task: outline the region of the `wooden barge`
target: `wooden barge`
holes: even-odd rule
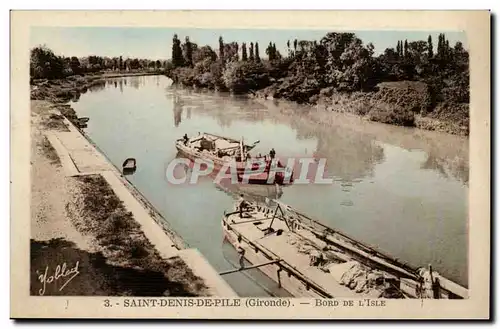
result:
[[[354,298],[425,298],[458,299],[469,298],[467,289],[441,276],[430,268],[415,268],[360,242],[337,230],[332,229],[280,202],[273,200],[271,206],[246,201],[246,205],[241,214],[239,209],[224,214],[222,222],[225,239],[231,243],[240,254],[240,263],[242,267],[222,274],[245,270],[243,258],[254,265],[246,268],[258,268],[294,297],[331,298],[339,297]]]
[[[176,147],[179,153],[192,161],[199,159],[209,160],[214,166],[214,171],[217,172],[227,166],[232,162],[235,164],[237,177],[240,182],[245,182],[245,184],[259,184],[264,185],[269,184],[274,185],[275,183],[283,185],[293,182],[292,172],[288,182],[285,178],[285,174],[281,172],[276,172],[274,182],[268,182],[270,166],[272,159],[267,156],[253,157],[248,153],[260,142],[257,141],[250,145],[244,143],[243,139],[239,141],[235,139],[216,135],[208,133],[202,133],[197,136],[190,138],[186,135],[175,142]],[[248,160],[257,160],[266,162],[266,170],[260,174],[253,174],[246,177],[246,182],[244,176]],[[285,166],[278,162],[278,167],[285,168]],[[258,164],[254,164],[254,169],[258,168]],[[225,171],[229,174],[230,170]]]

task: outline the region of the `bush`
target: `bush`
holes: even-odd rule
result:
[[[413,112],[404,109],[396,105],[383,104],[373,106],[368,115],[369,120],[384,123],[397,125],[404,126],[415,126],[415,117]]]
[[[243,93],[264,88],[269,85],[269,74],[262,63],[247,61],[242,61],[240,62],[235,61],[227,63],[223,73],[222,78],[226,87],[230,90],[236,93]]]

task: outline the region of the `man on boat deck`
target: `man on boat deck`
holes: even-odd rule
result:
[[[239,215],[241,219],[243,216],[243,208],[246,208],[247,204],[244,198],[243,194],[240,194],[240,197],[238,201]]]
[[[276,153],[273,147],[270,151],[269,155],[270,155],[271,160],[274,159]]]
[[[184,145],[187,145],[188,139],[187,132],[183,137]]]

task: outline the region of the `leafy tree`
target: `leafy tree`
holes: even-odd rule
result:
[[[187,36],[186,35],[185,42],[185,49],[183,53],[184,53],[184,61],[185,65],[189,66],[193,66],[193,45],[190,41],[189,37]]]
[[[130,65],[129,63],[130,69],[135,70],[139,69],[140,67],[140,63],[138,59],[137,58],[133,58],[135,59],[130,60]]]
[[[180,41],[178,38],[177,34],[174,34],[172,48],[172,63],[174,67],[180,67],[184,64],[184,60]]]
[[[247,61],[248,59],[246,45],[246,43],[242,43],[242,59],[243,61]]]
[[[408,56],[408,44],[407,40],[405,40],[404,45],[404,52],[403,57],[406,59]]]
[[[271,41],[266,49],[266,53],[268,56],[269,61],[274,61],[276,58],[275,54],[276,56],[275,49],[273,47],[273,43],[272,45]]]
[[[71,69],[74,74],[79,74],[82,72],[79,60],[77,57],[73,56],[72,56],[69,64]]]
[[[440,32],[438,39],[437,57],[437,58],[441,60],[444,59],[445,55],[445,45],[444,34],[441,34]]]
[[[30,76],[34,78],[44,78],[51,79],[60,78],[64,76],[64,64],[62,58],[55,55],[50,49],[45,46],[39,46],[31,49],[30,60]]]
[[[430,34],[428,37],[428,58],[431,59],[434,57],[433,48],[432,38]]]
[[[223,62],[224,60],[224,44],[222,36],[220,36],[219,39],[219,57]]]
[[[225,62],[234,61],[238,61],[239,57],[238,51],[239,47],[237,42],[230,42],[232,43],[224,44],[224,56]]]
[[[297,50],[297,45],[298,41],[296,38],[294,41],[294,52],[298,51]]]
[[[320,41],[320,43],[324,49],[326,53],[324,56],[326,59],[325,65],[326,73],[326,78],[330,83],[334,83],[337,79],[335,77],[342,68],[343,64],[341,58],[341,56],[354,39],[356,34],[352,33],[339,33],[334,32],[326,34]]]
[[[195,64],[204,60],[208,58],[212,61],[214,61],[217,59],[217,55],[213,49],[209,46],[208,45],[200,48],[197,48],[193,53],[193,63]]]
[[[420,41],[413,41],[407,44],[407,57],[411,62],[412,63],[416,65],[424,63],[428,57],[428,43],[422,40]]]
[[[228,89],[236,93],[242,93],[263,88],[269,84],[269,74],[265,67],[262,63],[256,62],[231,62],[226,65],[223,74],[223,79],[224,83]]]
[[[259,48],[258,43],[257,41],[255,44],[255,60],[256,62],[260,62]]]
[[[123,60],[122,56],[120,56],[119,59],[119,69],[122,70],[124,69]]]
[[[343,71],[338,80],[338,84],[340,89],[351,91],[358,90],[362,90],[371,87],[368,83],[373,76],[374,70],[374,62],[373,57],[374,47],[371,43],[364,47],[361,40],[357,38],[355,38],[344,51],[341,56]]]
[[[254,61],[254,46],[253,42],[250,43],[249,54],[249,59],[250,61]]]

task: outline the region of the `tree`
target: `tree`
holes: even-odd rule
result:
[[[217,55],[215,51],[209,46],[207,45],[197,49],[193,51],[193,57],[192,55],[193,64],[195,64],[204,60],[208,58],[210,61],[214,61],[217,59]]]
[[[242,59],[243,61],[247,61],[248,59],[246,45],[246,43],[242,43]]]
[[[347,48],[355,39],[355,33],[339,33],[333,32],[331,33],[327,33],[320,41],[320,45],[323,47],[325,54],[320,57],[325,57],[325,68],[328,76],[330,76],[326,79],[332,81],[337,80],[333,77],[338,74],[336,73],[343,69],[343,64],[341,58],[341,56]]]
[[[75,74],[80,74],[81,72],[81,68],[80,63],[78,58],[74,56],[72,56],[70,60],[70,61],[69,65],[74,75]]]
[[[298,41],[296,38],[294,41],[294,52],[298,51],[297,50],[297,47]]]
[[[184,62],[180,39],[179,41],[177,34],[174,34],[172,48],[172,63],[174,67],[179,67],[183,66]]]
[[[432,38],[430,34],[428,37],[428,42],[427,40],[428,44],[428,58],[431,59],[434,57],[433,48]]]
[[[124,69],[123,63],[123,59],[121,55],[119,58],[119,69],[122,70]]]
[[[250,61],[254,61],[254,45],[252,41],[250,44],[249,55],[249,59]]]
[[[443,59],[444,55],[444,34],[439,33],[438,40],[437,57],[439,59]]]
[[[239,47],[237,42],[230,42],[232,43],[224,44],[224,58],[225,62],[234,61],[238,61],[239,57],[238,51]]]
[[[397,55],[399,58],[401,47],[400,42],[399,39],[397,44],[396,51]]]
[[[362,41],[358,38],[354,38],[353,40],[344,51],[340,57],[342,64],[342,73],[337,76],[337,81],[339,88],[349,91],[364,89],[371,86],[367,85],[373,76],[374,70],[374,62],[373,58],[374,46],[370,43],[364,48]]]
[[[185,49],[184,53],[185,65],[192,67],[193,65],[193,47],[188,36],[186,36],[185,41]]]
[[[30,60],[30,76],[34,78],[44,78],[51,79],[60,78],[64,76],[64,63],[62,58],[55,55],[50,49],[45,46],[39,46],[31,49]]]
[[[263,88],[269,84],[269,75],[266,68],[262,63],[246,61],[236,62],[234,61],[227,64],[224,70],[222,78],[226,87],[230,90],[236,93],[242,93]]]
[[[275,52],[274,47],[273,49],[273,45],[270,41],[269,44],[267,48],[266,49],[266,53],[268,56],[269,61],[274,61],[276,59]]]
[[[257,41],[255,44],[255,60],[256,62],[260,62],[259,48],[258,43]]]
[[[219,57],[223,62],[224,60],[224,44],[222,36],[220,36],[219,39]]]
[[[408,44],[407,40],[405,40],[404,45],[404,52],[403,57],[406,59],[408,55]]]
[[[130,69],[135,70],[139,69],[140,68],[140,64],[138,59],[136,58],[135,58],[131,60],[130,61],[129,65]]]

